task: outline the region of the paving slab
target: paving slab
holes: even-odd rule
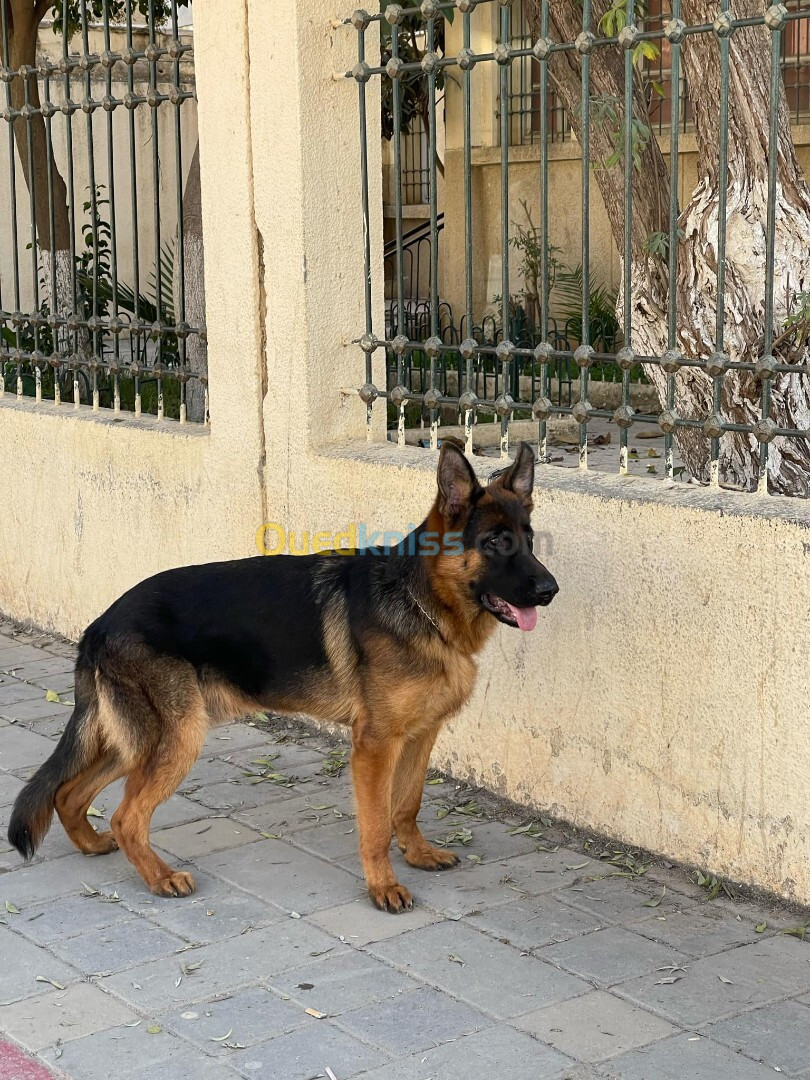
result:
[[[39,689],[37,698],[29,699],[12,704],[0,704],[0,717],[27,726],[34,721],[56,718],[66,723],[72,712],[72,708],[63,703],[48,701],[43,690]]]
[[[188,788],[186,797],[201,807],[200,814],[206,814],[211,810],[230,813],[266,805],[271,802],[285,799],[290,793],[290,789],[271,783],[251,784],[244,776],[234,780]]]
[[[22,682],[10,676],[0,675],[0,715],[5,715],[6,707],[33,700],[41,700],[43,696],[42,688]]]
[[[394,1008],[400,995],[409,993],[420,985],[401,972],[364,953],[355,951],[335,951],[334,946],[329,952],[305,964],[270,978],[269,983],[277,993],[297,1003],[301,1009],[311,1008],[335,1017],[372,1004],[393,999]]]
[[[142,880],[121,851],[98,857],[89,857],[77,852],[60,859],[27,865],[14,852],[14,864],[16,868],[11,873],[0,875],[0,887],[5,893],[7,898],[20,907],[53,900],[57,896],[63,897],[84,892],[86,884],[94,888],[116,885],[121,896],[134,893],[148,892]]]
[[[44,737],[15,724],[3,729],[2,741],[0,739],[0,768],[7,772],[17,771],[27,767],[37,767],[54,752],[53,742]]]
[[[223,1072],[224,1066],[199,1054],[195,1058],[192,1073],[189,1068],[189,1043],[162,1027],[153,1016],[140,1022],[136,1027],[120,1026],[67,1042],[56,1050],[47,1047],[42,1053],[42,1059],[73,1080],[107,1080],[111,1077],[141,1080],[148,1076],[170,1080],[187,1080],[190,1075],[196,1080],[235,1080],[236,1074],[231,1071]],[[150,1030],[161,1027],[160,1031]]]
[[[439,921],[441,916],[425,907],[420,906],[394,917],[371,906],[365,897],[350,902],[313,913],[310,917],[311,922],[356,948],[360,948],[371,943],[382,941]]]
[[[358,897],[364,891],[356,878],[342,869],[326,862],[283,841],[267,839],[239,849],[211,855],[198,860],[197,864],[209,872],[246,890],[286,911],[294,911],[304,914]]]
[[[121,902],[106,901],[102,896],[85,895],[68,896],[24,908],[10,923],[17,932],[39,944],[51,947],[62,941],[97,930],[108,928],[129,920],[131,913]]]
[[[318,1023],[299,1006],[286,1002],[266,987],[258,986],[238,991],[220,1000],[216,999],[166,1014],[158,1020],[159,1025],[170,1029],[196,1045],[205,1053],[228,1059],[233,1053],[232,1046],[224,1046],[225,1042],[249,1047],[299,1027]],[[229,1039],[221,1039],[230,1032]]]
[[[161,926],[189,942],[204,944],[237,936],[265,926],[278,919],[279,910],[250,894],[209,874],[194,871],[196,889],[193,895],[178,903],[176,898],[156,897],[144,890],[136,894],[129,894],[124,901],[128,910],[146,917],[150,922]]]
[[[18,679],[23,677],[20,673],[21,666],[51,658],[49,654],[44,654],[42,650],[30,644],[15,641],[3,634],[0,638],[0,671],[7,672],[16,671]]]
[[[126,920],[118,921],[107,927],[87,931],[56,943],[52,946],[54,953],[88,976],[126,970],[139,964],[174,954],[187,942],[156,926],[150,926],[134,916]]]
[[[673,972],[679,979],[673,983],[661,983],[661,978],[669,978],[668,973],[654,973],[622,984],[614,992],[687,1029],[736,1015],[759,1005],[804,994],[810,987],[810,950],[804,942],[784,937],[775,938],[703,958],[686,964],[684,972]]]
[[[22,781],[10,773],[0,771],[0,807],[8,806],[12,804],[24,785]]]
[[[397,966],[403,971],[459,998],[497,1018],[508,1018],[528,1012],[540,1006],[577,996],[590,990],[589,984],[530,955],[526,955],[458,922],[442,922],[367,947],[371,953]]]
[[[759,1008],[730,1019],[707,1025],[703,1030],[710,1038],[793,1077],[810,1077],[810,1007],[794,1001],[785,1001]]]
[[[589,869],[590,863],[569,852],[535,853],[477,863],[466,861],[463,851],[453,848],[462,858],[462,864],[451,871],[427,872],[408,867],[400,857],[394,862],[401,881],[412,890],[418,902],[427,904],[439,912],[451,916],[467,915],[530,896],[550,892],[571,881],[576,880]],[[360,872],[359,861],[355,858],[342,862],[347,868],[353,866]],[[585,867],[571,871],[568,867],[579,867],[584,861]]]
[[[281,917],[268,926],[236,937],[185,950],[168,957],[143,964],[100,980],[99,984],[129,1004],[142,1010],[161,1013],[268,980],[284,971],[301,965],[313,956],[334,948],[335,940],[303,921]]]
[[[226,818],[210,818],[206,820],[198,820],[168,829],[164,829],[151,833],[151,839],[154,844],[180,858],[186,860],[206,855],[211,853],[240,847],[262,839],[261,834],[245,825]]]
[[[634,1048],[641,1047],[677,1033],[677,1029],[672,1025],[603,991],[595,992],[532,1012],[514,1021],[515,1025],[574,1058],[591,1063],[600,1063]]]
[[[356,854],[359,846],[359,837],[356,821],[352,818],[346,818],[329,822],[323,814],[324,822],[319,827],[300,830],[290,834],[291,841],[294,845],[329,861],[339,861]],[[283,830],[283,825],[277,827]]]
[[[59,1043],[63,1043],[138,1019],[137,1015],[129,1008],[89,983],[76,983],[63,991],[53,990],[34,999],[22,1001],[3,1009],[2,1018],[3,1030],[28,1050],[38,1051]]]
[[[350,790],[337,793],[330,788],[327,796],[323,797],[316,792],[311,792],[304,795],[294,794],[282,799],[276,799],[268,805],[262,805],[237,811],[232,816],[262,831],[277,832],[284,836],[304,830],[309,830],[343,821],[348,829],[354,823],[354,801]]]
[[[620,927],[613,927],[543,947],[535,955],[577,975],[600,987],[608,987],[650,972],[668,972],[683,965],[689,958],[670,947],[642,938]]]
[[[670,890],[664,891],[664,887],[648,879],[613,876],[602,863],[599,873],[605,875],[595,880],[566,883],[560,895],[568,903],[592,914],[604,923],[626,924],[648,917],[652,910],[660,916],[691,909],[697,902]],[[649,901],[657,902],[654,909],[644,906]]]
[[[63,987],[79,979],[78,972],[56,957],[52,953],[17,934],[6,926],[0,926],[0,1005],[6,1006],[12,1002],[42,994],[54,988]],[[4,1017],[0,1017],[1,1025]]]
[[[38,686],[43,690],[52,689],[61,694],[73,688],[75,663],[71,659],[49,655],[36,649],[37,656],[20,662],[20,657],[13,657],[11,663],[4,662],[0,655],[0,664],[5,670],[11,669],[15,678]],[[28,650],[29,646],[20,646],[18,651]]]
[[[256,747],[265,744],[268,738],[267,731],[249,722],[241,722],[216,727],[209,732],[204,745],[203,754],[225,756],[246,748]]]
[[[318,1025],[317,1034],[310,1026],[287,1033],[253,1047],[236,1051],[227,1060],[241,1075],[249,1080],[311,1080],[316,1077],[327,1077],[325,1070],[328,1066],[336,1077],[349,1079],[386,1061],[388,1056],[381,1051],[364,1043],[326,1021],[316,1021]]]
[[[523,950],[534,950],[602,929],[603,925],[597,917],[572,907],[561,900],[557,893],[511,902],[468,917],[467,923]]]
[[[631,1051],[612,1061],[604,1070],[604,1076],[610,1080],[722,1080],[774,1080],[773,1067],[760,1064],[708,1039],[684,1033],[661,1041],[650,1046]]]
[[[428,1050],[445,1043],[458,1041],[492,1024],[492,1020],[480,1012],[431,988],[421,987],[400,995],[393,1000],[388,999],[361,1007],[341,1016],[341,1027],[365,1041],[397,1057]]]
[[[726,909],[714,907],[710,904],[703,904],[684,911],[659,915],[631,924],[634,932],[671,946],[695,958],[723,951],[760,940],[754,920],[750,917],[743,920],[731,915]]]
[[[508,1026],[496,1025],[434,1049],[418,1053],[396,1061],[388,1066],[362,1074],[363,1080],[470,1080],[475,1077],[509,1080],[557,1080],[563,1078],[574,1078],[579,1070],[574,1062],[559,1052]]]

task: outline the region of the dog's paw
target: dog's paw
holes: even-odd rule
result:
[[[402,852],[406,862],[413,867],[429,871],[439,871],[449,869],[457,865],[460,861],[458,856],[449,851],[426,845],[415,848],[407,849]]]
[[[110,853],[118,850],[118,844],[111,830],[106,830],[96,834],[92,847],[85,847],[84,853],[91,856],[102,855]]]
[[[413,906],[413,897],[409,890],[397,882],[392,885],[369,887],[369,895],[375,906],[384,911],[395,913],[411,910]]]
[[[157,880],[150,889],[156,895],[168,897],[184,897],[190,895],[196,888],[194,879],[190,873],[183,871],[175,871]]]

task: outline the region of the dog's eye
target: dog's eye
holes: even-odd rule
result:
[[[498,534],[489,538],[486,543],[489,548],[496,551],[499,547],[501,538]]]

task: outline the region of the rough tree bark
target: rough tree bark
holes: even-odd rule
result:
[[[724,352],[733,360],[752,361],[763,355],[769,107],[770,32],[760,26],[738,28],[730,38],[730,62]],[[712,33],[687,36],[681,49],[698,145],[698,183],[680,217],[676,295],[679,349],[686,357],[707,358],[715,351],[720,64],[718,40]],[[810,289],[810,196],[795,155],[784,91],[780,84],[774,291],[774,354],[783,363],[808,363],[808,350],[783,333],[787,316],[795,309],[797,294]],[[633,345],[637,353],[660,356],[667,348],[667,267],[644,251],[644,239],[652,232],[666,231],[670,174],[654,139],[650,140],[634,173],[633,282]],[[777,439],[770,445],[769,472],[770,491],[807,496],[810,492],[810,447],[806,440]],[[758,477],[759,447],[752,435],[726,432],[721,440],[720,479],[724,485],[754,489]],[[801,375],[783,374],[773,379],[771,416],[780,427],[810,428],[810,380]],[[728,422],[751,424],[759,419],[760,384],[751,374],[732,370],[724,376],[723,413]],[[553,53],[548,72],[579,138],[581,134],[581,72],[578,53]],[[675,375],[675,409],[684,418],[704,417],[712,412],[712,379],[703,371],[687,367]],[[621,50],[606,46],[591,53],[591,95],[624,98],[624,65]],[[623,247],[623,165],[593,172],[620,252]],[[700,432],[679,427],[675,437],[689,471],[700,480],[708,480],[709,442]],[[582,8],[575,0],[551,0],[550,35],[554,40],[573,41],[582,28]],[[687,24],[711,24],[718,10],[711,0],[682,0],[682,17]],[[615,151],[615,135],[594,123],[590,135],[593,162],[604,161]],[[730,11],[735,19],[762,13],[758,0],[732,0]],[[541,0],[526,0],[533,36],[539,37]],[[666,375],[658,366],[647,365],[647,373],[665,401]],[[639,87],[634,92],[634,113],[642,120],[646,112]],[[593,28],[607,8],[605,0],[594,0]]]
[[[198,143],[191,162],[183,196],[183,234],[185,321],[195,327],[205,326],[204,250],[202,229],[199,148]],[[200,335],[196,334],[187,337],[186,354],[186,366],[192,374],[207,376],[207,345]],[[186,385],[186,402],[188,420],[202,422],[205,418],[205,399],[204,386],[199,378],[191,378]],[[176,319],[180,320],[179,285],[180,259],[175,257],[174,305]]]
[[[54,233],[52,239],[48,195],[47,133],[43,116],[37,110],[30,119],[19,117],[12,123],[18,159],[28,191],[33,191],[37,238],[45,280],[44,297],[55,312],[65,314],[73,309],[73,301],[70,268],[70,227],[66,185],[52,158],[51,165],[51,183],[54,217]],[[6,3],[8,35],[8,58],[4,54],[3,42],[0,35],[0,55],[7,67],[17,71],[24,66],[35,68],[38,30],[41,21],[52,5],[52,0],[0,0]],[[37,78],[31,77],[26,80],[18,75],[9,83],[12,108],[20,111],[26,103],[25,82],[28,82],[28,104],[36,110],[41,108]],[[30,126],[33,152],[29,155],[28,136]],[[54,253],[54,266],[50,266],[52,249]]]

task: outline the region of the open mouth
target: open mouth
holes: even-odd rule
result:
[[[533,630],[537,622],[537,611],[535,606],[520,608],[492,594],[487,593],[482,595],[481,600],[484,607],[503,623],[507,625],[517,627],[526,632]]]

